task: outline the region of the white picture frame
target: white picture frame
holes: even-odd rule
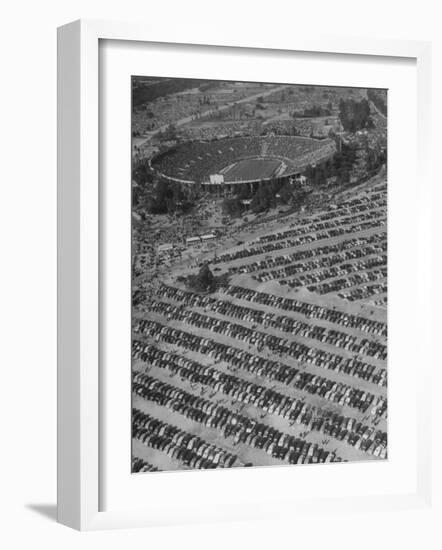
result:
[[[179,515],[179,509],[169,514],[162,509],[155,513],[149,508],[122,508],[103,511],[100,500],[101,467],[100,420],[100,335],[101,265],[100,258],[99,111],[99,44],[100,40],[153,43],[259,49],[357,56],[373,56],[414,59],[417,67],[417,132],[420,205],[429,197],[431,186],[428,154],[430,134],[429,128],[431,115],[430,88],[431,45],[426,42],[387,40],[334,36],[318,38],[297,33],[294,37],[281,37],[269,45],[263,36],[234,36],[223,33],[205,35],[204,29],[197,35],[188,33],[185,28],[170,34],[166,30],[129,23],[94,21],[77,21],[59,28],[58,35],[58,502],[58,522],[80,530],[147,526],[183,522],[266,517],[268,510],[262,503],[240,515],[233,505],[231,513],[206,514],[202,504],[199,516]],[[333,503],[333,510],[350,511],[356,504],[362,510],[427,506],[431,497],[430,438],[430,403],[428,396],[432,359],[429,340],[422,340],[420,345],[427,350],[417,388],[417,428],[416,489],[407,494],[397,493],[338,498]],[[420,301],[423,335],[430,316],[430,251],[424,247],[418,259],[421,294]],[[419,242],[426,242],[430,235],[431,211],[420,208],[418,214],[420,231]],[[302,504],[304,510],[327,510],[331,500],[315,498]],[[299,504],[288,498],[283,502],[291,513],[300,511]],[[278,516],[281,508],[272,504]]]

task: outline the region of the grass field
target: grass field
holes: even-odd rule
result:
[[[263,179],[271,177],[277,170],[281,164],[281,161],[276,159],[251,159],[239,161],[235,164],[223,175],[226,182],[237,181],[243,181]]]

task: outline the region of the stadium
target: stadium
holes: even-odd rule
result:
[[[307,167],[327,160],[335,151],[335,142],[330,139],[317,139],[294,136],[263,136],[261,137],[249,137],[227,138],[209,141],[186,141],[158,154],[151,159],[151,167],[162,177],[183,184],[199,183],[208,191],[216,192],[222,189],[228,189],[237,184],[255,184],[277,178],[288,178],[300,175]]]

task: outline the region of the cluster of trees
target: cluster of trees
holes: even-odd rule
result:
[[[150,214],[169,214],[178,211],[188,211],[193,205],[189,198],[183,191],[180,185],[175,184],[164,179],[159,179],[151,192],[146,198],[146,200],[143,206]]]
[[[367,89],[367,96],[375,105],[384,116],[387,116],[387,111],[386,92],[385,90],[373,89]],[[385,101],[384,99],[385,96]]]
[[[199,98],[198,102],[200,106],[204,105],[208,105],[212,103],[212,102],[209,96],[205,95],[201,98]]]
[[[181,187],[165,179],[157,177],[152,171],[146,161],[141,161],[134,165],[132,176],[135,183],[132,188],[132,202],[134,210],[145,210],[149,213],[154,214],[162,214],[189,210],[193,205],[195,198],[192,194],[185,193]],[[197,189],[193,189],[194,194]]]
[[[365,155],[366,169],[369,173],[373,172],[379,168],[382,164],[386,163],[387,159],[387,151],[383,149],[375,149],[367,147],[365,151]]]
[[[356,145],[342,143],[331,159],[329,159],[324,163],[314,166],[309,166],[307,169],[305,174],[311,183],[316,186],[320,186],[327,183],[328,178],[335,177],[338,184],[344,184],[350,182],[351,172],[352,170],[357,158],[357,149]]]
[[[147,184],[153,183],[154,179],[154,175],[150,167],[148,162],[143,159],[138,161],[134,161],[132,172],[132,179],[139,185],[144,187]]]
[[[239,217],[242,213],[244,209],[241,200],[237,195],[233,197],[228,197],[223,200],[222,206],[222,210],[223,214],[230,217],[235,218]]]
[[[162,141],[173,141],[177,140],[177,131],[176,126],[172,123],[171,123],[161,132],[159,132],[157,137]]]
[[[337,183],[349,183],[352,170],[357,160],[357,146],[354,144],[348,144],[342,143],[339,149],[332,157],[330,165],[331,176],[336,176],[337,180]]]
[[[221,82],[215,81],[203,81],[203,84],[199,85],[198,89],[199,89],[200,92],[205,92],[218,87],[220,83]]]
[[[339,103],[339,116],[344,130],[353,133],[359,130],[372,127],[373,123],[370,117],[370,108],[368,100],[364,98],[360,102],[353,99],[341,99]]]
[[[332,109],[330,105],[326,108],[321,106],[313,106],[310,108],[306,108],[301,112],[294,111],[293,115],[294,117],[313,118],[325,116],[330,116]]]
[[[237,191],[234,197],[228,197],[223,200],[222,207],[223,214],[227,215],[234,218],[239,216],[246,210],[241,201],[245,199],[251,199],[250,208],[253,212],[258,213],[263,212],[280,204],[289,205],[301,205],[306,194],[299,186],[293,185],[288,182],[283,183],[277,180],[262,182],[253,193],[246,184],[237,186]]]
[[[138,82],[137,86],[133,86],[132,91],[132,98],[133,106],[137,107],[143,104],[151,102],[160,97],[162,97],[179,92],[184,90],[201,86],[206,81],[194,79],[174,79],[166,79],[152,83],[148,82],[143,85]]]
[[[274,181],[263,184],[260,184],[256,192],[254,193],[250,207],[253,212],[258,213],[265,211],[271,208],[276,206],[277,199],[276,198],[277,190],[277,186]]]
[[[212,293],[222,286],[226,286],[229,282],[229,278],[227,274],[219,276],[214,276],[209,267],[208,264],[204,264],[196,275],[188,275],[185,282],[187,287],[194,292],[207,293]]]

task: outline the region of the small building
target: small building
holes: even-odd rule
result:
[[[204,235],[203,236],[202,234],[201,239],[203,242],[211,240],[216,238],[216,235],[212,233]]]
[[[186,238],[186,245],[190,245],[202,242],[199,236],[193,236],[195,237],[190,237]]]
[[[306,185],[307,181],[307,177],[305,175],[301,175],[297,174],[299,175],[295,175],[292,181],[295,183],[299,184],[302,186]]]
[[[219,185],[224,183],[224,175],[220,174],[213,174],[209,176],[210,182],[210,184]]]
[[[160,253],[169,251],[173,249],[173,244],[171,243],[163,243],[165,244],[160,244],[158,247],[158,252]]]

